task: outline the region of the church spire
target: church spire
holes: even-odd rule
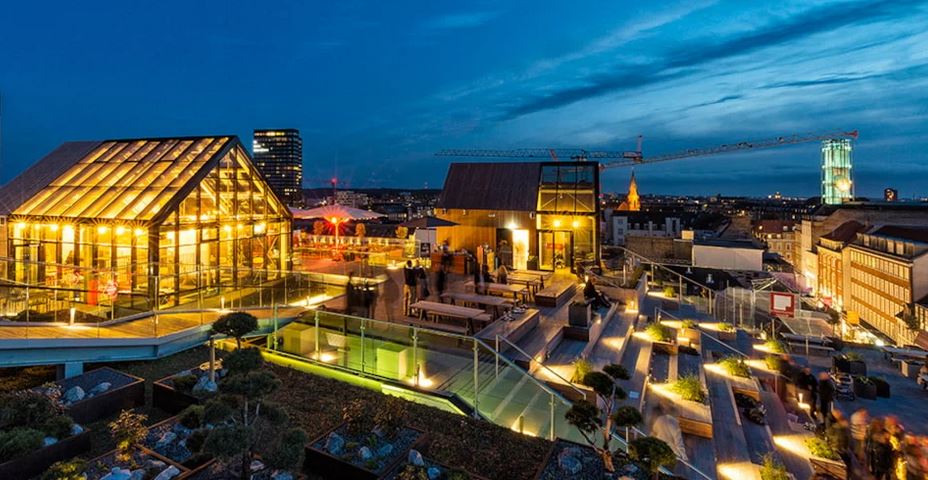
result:
[[[628,211],[640,211],[640,201],[637,184],[634,171],[633,169],[632,172],[626,201],[628,206]]]

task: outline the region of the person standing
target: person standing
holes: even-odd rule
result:
[[[850,449],[850,425],[848,421],[840,411],[836,409],[833,413],[834,417],[834,421],[826,432],[829,440],[840,457],[845,464],[845,478],[851,478],[851,467],[852,465]]]
[[[404,315],[410,315],[410,306],[418,300],[418,270],[413,265],[412,260],[407,260],[406,265],[403,270],[404,276],[404,287],[403,291],[404,297]]]
[[[828,372],[822,372],[819,374],[818,389],[818,393],[819,409],[823,418],[823,424],[826,430],[827,430],[831,422],[831,415],[835,389],[834,385],[831,380]]]
[[[440,302],[441,301],[441,297],[445,290],[447,285],[447,268],[445,264],[441,264],[438,270],[435,275],[435,289]]]
[[[416,273],[417,281],[421,287],[418,298],[421,298],[426,300],[430,297],[431,293],[429,289],[429,277],[424,267],[417,261],[416,268]]]
[[[869,421],[869,415],[866,409],[860,408],[851,415],[850,422],[850,427],[853,451],[858,462],[863,465],[866,465],[865,452],[866,454],[866,445],[867,429]]]

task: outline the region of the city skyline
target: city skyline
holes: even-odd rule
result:
[[[431,156],[441,148],[577,147],[616,150],[633,150],[636,135],[643,134],[645,155],[809,131],[859,129],[862,137],[853,145],[856,194],[878,199],[886,187],[898,188],[901,199],[928,195],[922,180],[928,176],[924,72],[928,71],[928,18],[924,1],[799,2],[740,5],[729,2],[675,2],[652,8],[589,4],[579,8],[556,4],[541,10],[526,2],[478,3],[467,6],[395,4],[284,5],[272,10],[240,5],[184,6],[189,15],[160,21],[171,8],[102,3],[91,7],[58,6],[52,14],[26,4],[10,5],[0,24],[0,94],[3,102],[0,183],[5,183],[65,140],[232,133],[247,141],[253,129],[268,125],[299,128],[305,137],[304,186],[322,186],[334,175],[350,187],[440,187],[451,159]],[[721,194],[764,196],[775,191],[798,196],[818,196],[820,145],[813,143],[761,152],[692,159],[635,169],[642,193]],[[603,191],[624,191],[631,171],[616,168],[603,175]]]

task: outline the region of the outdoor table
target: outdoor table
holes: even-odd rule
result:
[[[522,284],[529,288],[533,294],[538,292],[539,288],[544,288],[544,282],[538,276],[525,274],[514,273],[507,276],[507,282],[514,284]]]
[[[466,320],[468,329],[472,334],[475,330],[474,327],[477,322],[489,323],[485,320],[488,315],[482,309],[478,309],[429,301],[419,301],[410,305],[410,308],[418,311],[420,320],[428,314],[444,317]]]
[[[553,272],[549,272],[536,270],[526,270],[515,270],[510,273],[511,276],[512,274],[519,275],[528,275],[537,277],[540,283],[540,288],[545,288],[545,282],[553,276]]]
[[[488,293],[495,293],[504,296],[511,296],[515,301],[520,295],[525,300],[528,290],[526,286],[518,285],[493,283],[484,284]],[[476,288],[473,281],[469,281],[465,283],[465,287],[472,289]]]
[[[511,301],[502,297],[487,295],[482,295],[474,293],[452,292],[446,292],[441,295],[441,299],[449,299],[451,304],[454,305],[456,301],[479,305],[485,307],[492,307],[494,312],[493,318],[499,317],[499,309],[511,306]]]

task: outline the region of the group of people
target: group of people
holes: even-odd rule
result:
[[[866,473],[878,480],[928,480],[928,436],[918,436],[907,432],[895,416],[871,417],[865,408],[861,408],[854,412],[848,420],[839,410],[835,410],[830,414],[834,419],[827,431],[830,441],[848,467],[849,478],[867,478]]]
[[[799,372],[795,381],[797,387],[803,395],[802,402],[809,404],[809,413],[813,420],[817,422],[821,413],[821,423],[826,429],[831,419],[828,412],[831,412],[835,394],[835,387],[828,372],[821,372],[817,378],[811,372],[810,368],[806,367]]]

